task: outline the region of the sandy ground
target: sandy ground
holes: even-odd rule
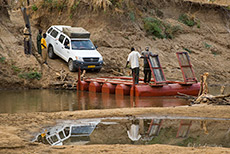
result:
[[[126,61],[130,46],[141,47],[149,46],[155,53],[159,54],[167,79],[182,79],[178,64],[175,56],[175,52],[182,51],[186,48],[190,49],[191,60],[195,70],[197,78],[206,71],[210,72],[210,78],[213,83],[229,83],[229,48],[228,17],[222,17],[222,14],[215,10],[217,8],[202,8],[194,7],[192,11],[201,22],[201,28],[190,28],[178,22],[178,16],[182,13],[186,13],[190,7],[182,7],[165,2],[157,5],[164,14],[164,20],[172,24],[179,25],[183,28],[183,32],[179,34],[172,40],[160,39],[154,40],[150,37],[146,35],[140,22],[136,21],[131,21],[122,23],[122,15],[114,16],[106,16],[106,14],[86,14],[84,6],[75,14],[76,20],[72,20],[64,15],[57,20],[52,18],[58,16],[55,12],[50,14],[50,19],[45,18],[47,12],[42,12],[38,13],[33,16],[34,20],[33,26],[39,23],[45,30],[51,24],[59,24],[64,23],[62,19],[66,19],[66,24],[81,26],[92,32],[92,40],[99,46],[98,50],[103,55],[105,63],[102,74],[106,75],[111,74],[111,69],[124,73],[122,69]],[[132,108],[100,110],[48,113],[1,114],[0,115],[0,153],[10,153],[14,154],[29,153],[48,153],[68,153],[230,153],[230,148],[214,147],[182,147],[166,145],[118,145],[97,145],[67,146],[53,147],[38,143],[34,143],[28,142],[34,137],[33,135],[38,132],[44,127],[54,125],[56,121],[60,119],[65,120],[87,118],[121,116],[132,116],[146,114],[181,116],[211,117],[224,118],[230,118],[229,106],[197,105],[199,106],[185,107],[149,108]],[[25,56],[23,52],[22,31],[24,24],[19,11],[14,11],[10,13],[11,22],[9,19],[0,21],[0,43],[0,58],[5,57],[6,59],[4,63],[0,63],[0,85],[6,88],[19,88],[26,87],[35,88],[48,87],[51,81],[56,79],[55,72],[44,66],[40,66],[35,57],[31,57]],[[23,72],[32,69],[43,73],[43,78],[39,81],[31,81],[20,79],[15,68],[20,68]],[[57,59],[48,61],[52,67],[59,70],[63,67],[67,72],[67,66],[62,60]],[[33,39],[36,40],[37,29],[33,27]],[[229,2],[223,0],[219,3],[229,6]],[[86,74],[90,77],[94,77],[98,74]],[[143,5],[139,5],[136,9],[140,11]],[[77,74],[69,73],[74,79]],[[205,43],[212,46],[209,48],[205,47]],[[78,12],[86,15],[84,16],[78,16]],[[149,7],[150,13],[153,8]],[[89,17],[87,21],[85,17]]]
[[[230,118],[229,106],[195,105],[197,106],[172,107],[160,108],[132,108],[114,109],[98,110],[66,112],[46,113],[36,113],[14,114],[0,114],[0,132],[1,136],[0,145],[0,153],[154,153],[176,153],[181,153],[183,150],[183,153],[229,153],[230,149],[226,148],[218,147],[182,147],[167,145],[119,145],[120,144],[112,145],[81,145],[61,146],[55,147],[49,146],[39,143],[31,143],[30,140],[34,137],[33,135],[40,131],[43,127],[47,126],[51,126],[55,124],[56,120],[69,120],[86,118],[105,117],[119,116],[117,117],[135,116],[145,114],[180,116],[212,117],[225,118]]]

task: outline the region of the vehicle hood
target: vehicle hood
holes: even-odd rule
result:
[[[83,58],[86,57],[102,57],[100,53],[96,50],[72,50],[72,54],[73,52],[74,56],[83,57]]]

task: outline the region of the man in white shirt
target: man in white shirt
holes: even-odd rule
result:
[[[131,63],[132,75],[134,78],[135,84],[138,84],[139,80],[139,61],[138,61],[141,56],[139,52],[135,51],[135,50],[132,46],[131,51],[131,52],[128,57],[127,62],[125,67],[127,67],[127,66],[129,62]]]

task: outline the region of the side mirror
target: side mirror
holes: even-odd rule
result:
[[[96,44],[95,46],[96,50],[98,47]]]

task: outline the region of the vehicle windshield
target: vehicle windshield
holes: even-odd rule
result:
[[[72,48],[72,50],[95,50],[95,48],[93,44],[90,40],[71,40]]]

